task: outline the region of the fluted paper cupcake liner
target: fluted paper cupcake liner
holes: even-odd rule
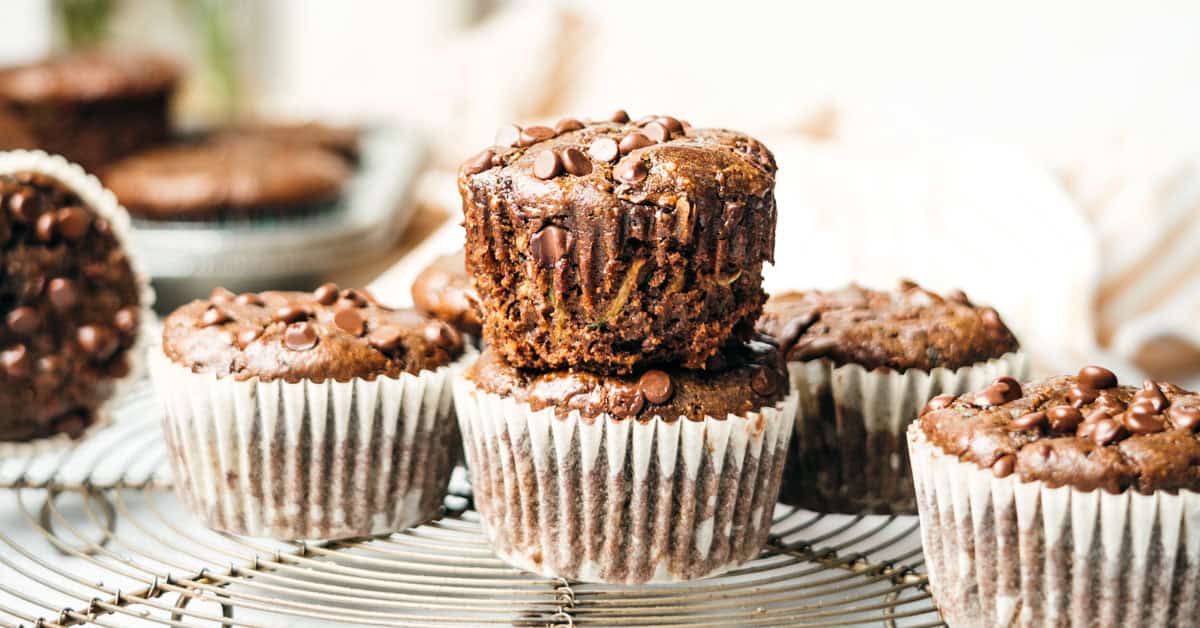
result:
[[[920,428],[913,424],[908,435],[930,585],[945,620],[952,626],[1193,626],[1200,615],[1200,493],[1158,491],[1146,496],[1130,489],[1115,495],[1102,490],[1086,492],[1068,486],[1053,488],[1040,481],[1026,482],[1013,475],[1001,479],[975,464],[962,461],[928,442]]]
[[[455,399],[478,510],[493,551],[510,564],[541,575],[588,582],[635,583],[683,581],[722,573],[760,554],[771,525],[796,404],[795,393],[775,405],[741,416],[641,420],[581,417],[578,410],[559,418],[552,407],[533,412],[529,405],[479,390],[462,376],[455,379]]]
[[[1009,375],[1022,381],[1027,375],[1028,358],[1020,351],[958,369],[936,368],[929,371],[912,369],[902,372],[890,369],[868,370],[857,364],[836,366],[827,359],[788,363],[792,388],[799,393],[798,415],[781,496],[783,502],[821,512],[860,513],[916,513],[916,508],[904,432],[928,401],[939,394],[962,394],[983,388],[997,377]]]
[[[452,407],[451,379],[468,358],[432,371],[342,382],[240,380],[195,372],[173,362],[157,348],[151,350],[151,372],[159,395],[165,406],[164,427],[176,491],[185,507],[215,529],[242,535],[294,539],[331,539],[387,533],[420,523],[439,513],[461,442]]]
[[[114,406],[145,373],[145,355],[155,316],[152,309],[155,299],[155,295],[140,259],[132,246],[130,216],[112,193],[95,177],[79,166],[58,155],[51,155],[41,151],[16,150],[12,151],[0,151],[0,173],[5,175],[23,172],[34,172],[50,176],[72,191],[90,208],[109,223],[112,233],[126,255],[139,291],[139,303],[142,309],[140,329],[136,343],[128,350],[129,372],[126,376],[118,379],[112,396],[96,410],[92,423],[83,437],[110,422]],[[32,456],[68,447],[74,441],[66,435],[60,434],[23,443],[0,442],[0,457]]]

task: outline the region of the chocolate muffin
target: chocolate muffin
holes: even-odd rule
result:
[[[0,118],[8,121],[0,126],[0,149],[39,148],[51,153],[61,154],[91,170],[97,170],[124,156],[164,142],[169,134],[169,99],[180,77],[175,65],[157,56],[140,54],[90,51],[54,57],[30,64],[0,68]]]
[[[482,305],[484,340],[515,367],[544,369],[579,368],[621,375],[651,364],[673,364],[700,370],[731,336],[747,339],[766,297],[760,287],[762,262],[773,260],[776,209],[773,191],[776,167],[773,156],[760,142],[732,130],[692,128],[673,118],[651,116],[634,123],[621,111],[609,121],[585,123],[567,118],[553,127],[502,128],[495,145],[465,162],[458,171],[467,235],[467,270],[473,275]]]
[[[795,395],[788,390],[786,374],[773,345],[753,342],[725,347],[710,370],[652,369],[629,375],[604,375],[578,369],[534,371],[515,368],[490,348],[455,382],[455,399],[478,509],[492,548],[508,563],[541,575],[594,582],[627,583],[687,580],[723,572],[759,554],[770,529],[786,449],[794,418]]]
[[[464,254],[460,252],[438,257],[416,277],[411,290],[415,308],[427,315],[447,322],[462,332],[478,338],[481,330],[481,325],[478,304],[478,296],[464,265]]]
[[[193,143],[175,145],[137,154],[114,165],[105,174],[105,181],[134,217],[150,220],[186,221],[251,218],[265,216],[283,217],[309,214],[319,211],[338,198],[352,171],[344,159],[320,147],[288,144],[250,137],[240,138],[218,137]]]
[[[1117,377],[1107,369],[1089,365],[1074,376],[1061,376],[1023,386],[1011,377],[1001,377],[981,391],[958,397],[946,395],[933,399],[908,431],[931,586],[944,618],[953,626],[1032,625],[1187,625],[1200,613],[1200,559],[1194,526],[1200,517],[1200,395],[1169,384],[1146,380],[1141,387],[1118,385]]]
[[[255,123],[238,124],[218,131],[216,135],[223,138],[256,138],[278,144],[299,148],[318,147],[337,154],[352,163],[356,163],[360,156],[361,130],[355,127],[331,125],[317,122],[289,123],[275,123],[259,122]]]
[[[102,407],[116,392],[118,382],[130,375],[143,304],[143,285],[130,262],[108,214],[80,197],[82,193],[44,172],[7,170],[10,154],[0,153],[0,269],[0,369],[0,441],[27,441],[60,433],[75,437],[101,418]],[[83,172],[39,154],[24,154],[27,162],[43,161],[84,179]]]
[[[1023,378],[1028,364],[1016,339],[993,308],[973,305],[960,290],[945,296],[924,289],[910,281],[903,281],[897,291],[885,292],[852,285],[839,290],[794,292],[771,297],[756,328],[777,341],[786,355],[793,386],[800,394],[799,412],[781,499],[788,504],[822,512],[859,513],[907,513],[916,512],[904,432],[923,404],[938,394],[964,392],[1004,374]]]
[[[362,290],[343,290],[329,283],[311,293],[279,292],[233,294],[217,288],[210,298],[183,305],[164,320],[162,348],[151,353],[152,376],[166,406],[165,431],[179,495],[188,508],[216,529],[239,534],[285,538],[339,538],[388,532],[424,521],[438,513],[458,450],[459,438],[451,404],[449,380],[465,350],[460,334],[446,324],[411,311],[387,309]]]

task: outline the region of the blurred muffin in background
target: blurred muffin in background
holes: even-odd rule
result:
[[[295,216],[318,211],[338,197],[351,174],[351,167],[343,157],[319,146],[269,140],[259,137],[219,133],[198,142],[159,148],[133,156],[114,165],[105,173],[104,180],[134,217],[151,220],[186,221]]]
[[[478,339],[481,331],[481,323],[478,308],[478,296],[465,267],[464,253],[461,251],[438,257],[418,275],[412,286],[412,297],[415,308],[425,314],[448,323],[460,331]]]
[[[180,78],[177,66],[161,57],[147,54],[88,51],[52,57],[34,63],[0,68],[0,149],[41,149],[50,153],[61,154],[90,170],[98,170],[117,159],[166,141],[169,133],[169,100]]]
[[[223,138],[255,138],[292,147],[302,148],[313,147],[321,148],[336,153],[352,163],[357,163],[360,155],[361,130],[353,126],[332,125],[319,122],[268,122],[258,121],[251,123],[239,123],[217,131],[216,136]]]

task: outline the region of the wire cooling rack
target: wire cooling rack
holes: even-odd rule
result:
[[[0,461],[0,587],[0,626],[481,626],[846,626],[850,625],[943,626],[927,591],[916,517],[842,516],[779,508],[768,547],[760,557],[729,574],[695,582],[634,587],[574,583],[534,576],[507,566],[489,552],[460,469],[442,517],[416,528],[384,537],[316,543],[288,543],[237,537],[206,530],[180,509],[170,490],[170,475],[159,434],[157,405],[144,386],[122,403],[116,423],[71,449]]]

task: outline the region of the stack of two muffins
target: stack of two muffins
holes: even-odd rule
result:
[[[723,572],[759,554],[769,530],[795,414],[796,399],[775,346],[750,338],[765,297],[761,287],[761,264],[772,259],[776,212],[773,192],[775,165],[771,153],[754,139],[731,131],[694,129],[670,117],[648,117],[633,123],[622,111],[607,121],[586,123],[568,119],[550,127],[506,128],[496,145],[467,161],[458,173],[467,233],[466,263],[478,293],[486,351],[455,383],[455,401],[482,524],[495,551],[509,563],[546,576],[615,583],[685,580]]]

